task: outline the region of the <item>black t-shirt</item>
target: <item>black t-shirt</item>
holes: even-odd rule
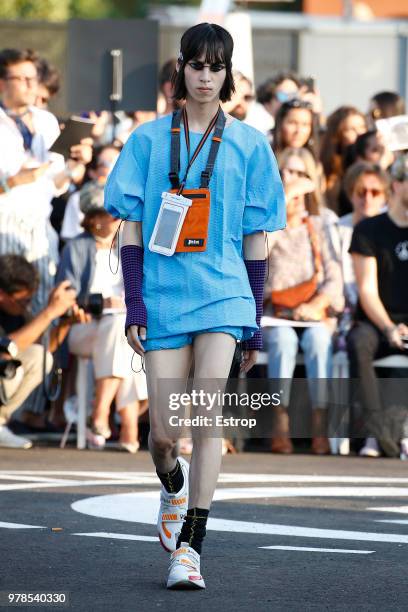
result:
[[[399,227],[391,219],[386,212],[377,216],[366,219],[357,224],[354,230],[349,252],[377,258],[377,275],[379,294],[381,300],[389,316],[395,323],[408,322],[408,227]],[[356,316],[358,320],[366,320],[367,316],[359,303]]]
[[[5,312],[0,309],[0,336],[7,336],[11,333],[15,332],[26,324],[26,319],[22,316],[11,315]]]

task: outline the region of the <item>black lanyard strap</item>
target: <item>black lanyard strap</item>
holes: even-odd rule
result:
[[[202,137],[193,155],[190,160],[190,142],[187,113],[185,107],[173,113],[171,132],[171,160],[169,177],[171,182],[172,188],[179,189],[180,194],[186,182],[189,170],[202,149],[211,131],[215,128],[210,151],[205,170],[201,174],[201,179],[200,188],[208,188],[209,184],[214,168],[226,120],[225,116],[221,108],[218,109],[217,113],[213,118]],[[179,178],[180,160],[180,124],[183,117],[185,137],[188,155],[188,165],[183,179],[181,183]]]

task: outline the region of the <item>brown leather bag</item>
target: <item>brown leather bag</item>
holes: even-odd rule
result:
[[[271,291],[271,301],[274,308],[274,315],[278,317],[288,318],[288,312],[294,309],[301,304],[310,301],[317,292],[318,286],[318,277],[322,267],[321,255],[318,236],[310,218],[308,216],[305,221],[307,227],[311,245],[315,270],[313,276],[308,280],[286,289]]]

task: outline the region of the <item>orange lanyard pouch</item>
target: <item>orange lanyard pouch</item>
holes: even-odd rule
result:
[[[190,144],[187,114],[184,106],[183,109],[173,113],[171,133],[171,169],[169,175],[172,187],[171,193],[176,193],[192,200],[192,205],[188,210],[180,233],[175,252],[202,252],[206,250],[207,246],[211,198],[209,186],[220,144],[225,123],[225,116],[221,107],[210,123],[190,160]],[[206,168],[201,174],[200,189],[184,189],[188,173],[213,128],[215,127]],[[189,160],[185,175],[180,184],[179,177],[180,155],[180,126],[181,118],[183,118],[185,136]]]

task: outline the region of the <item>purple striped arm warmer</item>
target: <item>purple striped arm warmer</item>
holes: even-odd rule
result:
[[[142,247],[134,245],[127,245],[121,247],[121,261],[125,292],[125,301],[127,309],[127,313],[125,327],[125,334],[130,326],[134,325],[147,327],[147,313],[142,294],[143,266],[143,256],[144,252]]]
[[[246,267],[249,281],[256,305],[256,323],[260,328],[260,323],[263,312],[264,286],[266,267],[266,260],[244,260]],[[258,329],[253,336],[253,337],[242,342],[242,346],[243,350],[258,350],[262,349],[262,334],[260,329]]]

